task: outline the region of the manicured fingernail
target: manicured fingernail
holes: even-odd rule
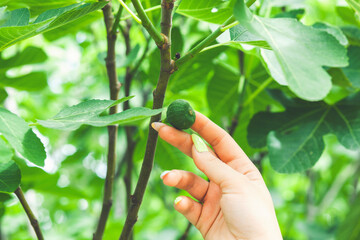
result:
[[[159,131],[160,128],[166,124],[158,122],[153,122],[151,125],[154,130]]]
[[[167,174],[171,171],[163,171],[165,172],[161,173],[160,178],[163,179],[164,178],[166,174]]]
[[[174,204],[177,205],[183,198],[182,197],[178,197],[174,200]]]
[[[207,152],[208,150],[206,143],[202,140],[202,138],[195,134],[192,134],[192,140],[194,144],[197,151],[201,153],[202,152]]]

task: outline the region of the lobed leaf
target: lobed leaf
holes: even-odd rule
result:
[[[324,31],[305,26],[301,23],[294,19],[279,18],[271,19],[258,17],[250,12],[243,0],[237,0],[234,9],[234,14],[238,21],[253,34],[265,39],[274,51],[270,53],[272,61],[278,61],[276,70],[270,70],[271,74],[275,71],[284,76],[279,81],[280,83],[287,82],[290,88],[297,96],[310,101],[322,100],[329,92],[331,88],[331,78],[323,68],[323,66],[343,67],[347,65],[346,49],[338,42],[336,38]],[[279,79],[278,75],[274,75],[275,80]],[[271,69],[271,64],[267,66]]]
[[[360,94],[356,94],[345,99],[332,106],[327,105],[321,102],[310,103],[299,101],[290,101],[282,99],[282,102],[286,108],[285,112],[276,113],[266,112],[261,112],[255,115],[248,126],[248,138],[249,144],[253,147],[260,148],[267,145],[269,152],[270,163],[275,170],[279,172],[290,173],[303,171],[313,166],[319,159],[324,149],[324,145],[323,136],[330,133],[335,134],[342,145],[349,149],[355,150],[360,148]]]

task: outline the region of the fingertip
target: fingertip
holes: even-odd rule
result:
[[[171,170],[173,171],[167,171],[163,172],[162,177],[163,183],[168,186],[173,187],[177,185],[181,178],[181,175],[175,170]]]
[[[192,202],[193,200],[187,197],[183,196],[178,196],[174,201],[174,206],[177,211],[183,214],[187,213],[192,207],[193,203]]]
[[[154,130],[159,131],[161,127],[162,128],[164,126],[166,126],[166,124],[159,122],[153,122],[151,125]]]
[[[178,196],[174,201],[174,209],[183,215],[194,225],[196,225],[197,220],[198,220],[201,213],[202,205],[199,203],[188,197],[182,196]]]
[[[165,177],[165,176],[172,171],[165,171],[161,173],[160,177],[163,181]]]

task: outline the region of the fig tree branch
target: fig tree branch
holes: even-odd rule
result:
[[[241,92],[240,92],[238,104],[236,112],[233,118],[232,119],[231,125],[228,131],[232,137],[238,125],[240,116],[243,110],[243,106],[245,94],[246,92],[247,82],[248,82],[246,77],[244,65],[244,54],[243,52],[239,50],[238,52],[239,64],[240,77],[243,82],[241,89]]]
[[[131,201],[129,211],[119,240],[128,240],[132,232],[134,224],[136,223],[138,217],[138,213],[148,182],[153,166],[155,152],[158,136],[157,132],[151,127],[151,123],[161,120],[161,114],[152,117],[149,126],[149,131],[144,158],[139,177],[134,193],[131,197]],[[162,108],[168,81],[173,70],[173,62],[171,59],[171,41],[172,12],[174,5],[174,0],[162,0],[161,32],[165,43],[157,46],[159,46],[161,57],[161,63],[160,74],[156,88],[153,93],[154,100],[153,105],[153,109],[157,109]]]
[[[107,167],[107,171],[105,181],[104,193],[103,198],[103,203],[100,216],[95,233],[94,232],[93,239],[98,240],[102,239],[107,220],[112,206],[112,198],[114,179],[115,170],[116,154],[116,147],[118,127],[114,125],[112,126],[108,126],[108,144]],[[104,6],[103,10],[104,20],[106,28],[107,38],[107,57],[105,58],[107,73],[109,81],[110,97],[111,100],[117,100],[119,91],[121,85],[118,80],[116,69],[115,48],[116,41],[117,35],[112,30],[114,23],[114,17],[112,13],[112,8],[111,1],[107,1],[109,2]],[[114,114],[117,113],[117,105],[110,108],[110,114]]]
[[[155,27],[148,17],[140,1],[141,0],[131,0],[133,4],[133,5],[136,10],[144,28],[146,29],[149,34],[154,40],[157,46],[159,46],[159,47],[163,45],[165,41],[164,37],[161,34]]]
[[[129,126],[125,126],[126,137],[127,147],[125,155],[125,163],[127,168],[125,173],[124,180],[126,191],[126,205],[127,211],[129,211],[131,192],[132,194],[132,180],[133,158],[133,154],[135,149],[136,143],[133,138],[134,127]],[[132,24],[130,20],[126,20],[126,27],[122,30],[122,34],[125,41],[125,45],[126,49],[125,53],[127,57],[132,49],[130,37],[130,32]],[[131,73],[131,67],[127,65],[126,70],[124,88],[125,92],[125,96],[130,96],[130,92],[133,76]],[[124,111],[130,109],[129,101],[124,101]],[[132,234],[128,239],[133,239]]]
[[[41,231],[38,220],[37,220],[28,203],[26,200],[21,188],[22,187],[18,187],[14,192],[24,209],[33,228],[36,234],[38,240],[43,240],[44,238]]]

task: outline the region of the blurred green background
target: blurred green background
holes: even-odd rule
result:
[[[239,119],[239,124],[234,134],[234,138],[260,169],[273,198],[279,222],[284,239],[358,239],[360,228],[360,202],[359,194],[360,158],[359,151],[348,150],[339,144],[335,136],[330,134],[325,137],[326,149],[314,167],[302,173],[282,174],[275,172],[270,165],[266,149],[252,149],[246,141],[247,126],[252,116],[260,110],[283,111],[282,106],[270,97],[266,90],[253,94],[265,81],[267,89],[284,89],[274,81],[268,81],[270,76],[257,57],[246,53],[245,66],[249,78],[247,98],[252,97]],[[106,36],[101,10],[87,15],[78,21],[19,43],[1,52],[1,58],[6,59],[22,53],[32,47],[31,57],[40,56],[38,62],[6,69],[6,77],[25,76],[26,82],[36,82],[34,89],[4,88],[6,92],[0,87],[0,104],[29,122],[52,117],[61,109],[88,99],[109,99],[108,84],[104,58],[106,54]],[[47,154],[46,163],[44,169],[22,166],[22,187],[30,204],[38,218],[46,239],[91,239],[101,209],[103,187],[106,170],[107,129],[84,126],[72,133],[38,127],[36,133],[45,145]],[[227,104],[219,106],[218,96],[212,95],[213,89],[219,89],[227,75],[239,76],[239,49],[221,46],[204,52],[171,77],[166,95],[165,106],[174,100],[180,98],[188,100],[196,110],[205,114],[222,127],[227,128],[231,122],[235,109],[239,86],[233,84],[234,94],[229,90],[222,95]],[[159,139],[155,160],[155,164],[134,231],[136,239],[147,240],[176,239],[182,235],[188,224],[187,220],[173,209],[173,201],[178,195],[187,193],[164,186],[159,177],[162,171],[173,169],[185,169],[202,175],[195,167],[192,160]],[[130,32],[131,52],[127,57],[124,39],[119,33],[117,44],[117,68],[120,82],[124,82],[126,67],[134,65],[144,54],[145,58],[133,80],[130,94],[137,96],[129,102],[132,107],[139,106],[151,107],[152,94],[159,72],[159,51],[153,42],[146,48],[148,36],[139,24],[133,21]],[[263,0],[255,4],[259,15],[270,17],[300,8],[298,17],[306,26],[322,21],[346,29],[353,27],[359,29],[359,22],[345,1],[327,0],[290,1],[274,0]],[[22,208],[17,199],[13,196],[4,202],[0,202],[0,239],[34,239],[34,235]],[[172,44],[173,56],[178,51],[182,56],[196,43],[211,33],[212,24],[185,17],[176,13],[174,17]],[[119,167],[114,189],[114,203],[103,239],[118,239],[126,216],[124,174],[124,169]],[[8,10],[29,7],[32,18],[45,10],[78,2],[74,1],[0,1],[0,6],[8,6]],[[133,183],[137,181],[147,136],[147,121],[138,122],[134,137],[136,147],[133,160],[135,165],[132,175]],[[119,166],[124,155],[127,143],[124,128],[120,126],[117,153]],[[148,12],[151,19],[158,27],[160,10]],[[203,239],[196,229],[192,227],[188,240]],[[159,1],[143,0],[144,8],[160,5]],[[346,88],[335,86],[332,93],[337,96],[347,92]],[[120,97],[124,97],[124,89],[121,89]],[[114,11],[119,4],[114,0]],[[42,73],[34,77],[33,72]],[[124,10],[123,17],[129,15]],[[120,22],[125,27],[126,20]]]

